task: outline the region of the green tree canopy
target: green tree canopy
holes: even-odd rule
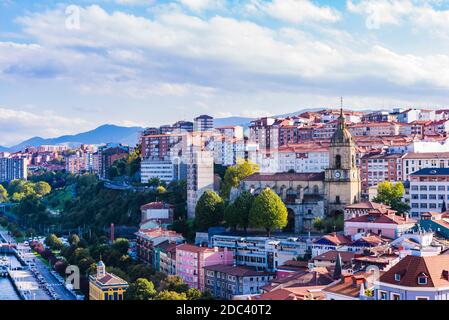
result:
[[[143,278],[140,278],[130,285],[125,295],[126,300],[149,300],[153,299],[156,295],[157,293],[155,289],[154,284],[148,280]]]
[[[80,241],[80,239],[78,235],[76,234],[71,234],[68,239],[69,244],[72,245],[78,245]]]
[[[224,199],[228,199],[232,188],[236,188],[240,185],[241,180],[259,171],[259,167],[257,164],[247,161],[239,161],[236,165],[228,167],[225,174],[221,189],[221,194]]]
[[[36,183],[33,186],[34,191],[37,195],[42,197],[50,193],[51,191],[51,187],[47,182],[41,181]]]
[[[272,230],[284,228],[288,222],[288,214],[287,209],[282,201],[278,195],[270,189],[267,188],[259,194],[254,201],[249,216],[249,224],[256,228],[265,228],[269,237]]]
[[[237,197],[234,203],[235,206],[238,213],[239,222],[238,223],[239,227],[243,228],[246,231],[249,226],[249,220],[250,212],[254,202],[255,198],[253,194],[252,194],[248,191],[244,191]]]
[[[3,185],[0,184],[0,203],[3,203],[8,201],[8,193],[6,189],[5,189]]]
[[[231,228],[235,229],[239,227],[243,228],[246,231],[249,225],[249,214],[253,204],[255,198],[249,191],[244,191],[237,197],[235,201],[227,206],[225,212],[225,221]]]
[[[232,230],[236,230],[238,226],[240,221],[239,214],[236,207],[234,203],[230,203],[226,208],[224,214],[224,219],[226,223]]]
[[[168,291],[164,290],[157,294],[154,300],[187,300],[187,298],[186,293],[178,293],[174,291]]]
[[[410,210],[410,208],[407,204],[402,201],[402,198],[405,192],[403,184],[400,182],[393,183],[391,182],[385,181],[378,184],[378,194],[372,201],[380,203],[390,206],[394,210],[396,210],[398,214],[403,214]]]
[[[127,239],[123,238],[117,238],[114,242],[112,246],[112,249],[116,251],[121,255],[126,255],[128,252],[129,246],[129,242]]]
[[[63,244],[61,240],[54,234],[49,234],[45,240],[45,244],[49,247],[54,250],[60,250],[63,248]]]
[[[160,282],[160,291],[173,291],[179,293],[184,293],[188,291],[189,289],[188,285],[185,283],[183,279],[178,276],[171,275],[169,276],[168,276]]]
[[[223,220],[224,216],[224,201],[218,194],[213,191],[207,190],[209,191],[205,191],[198,201],[195,210],[195,226],[201,230],[206,230],[210,227],[217,226],[221,224]]]

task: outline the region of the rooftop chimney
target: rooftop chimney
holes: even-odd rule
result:
[[[115,228],[114,223],[111,223],[110,232],[110,238],[112,244],[115,240]]]

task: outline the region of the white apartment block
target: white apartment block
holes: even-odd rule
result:
[[[204,192],[208,190],[214,190],[214,169],[213,154],[209,151],[205,151],[195,146],[190,152],[187,167],[187,210],[188,218],[195,218],[195,210],[197,202]]]
[[[308,247],[307,243],[297,238],[285,238],[251,237],[245,237],[221,235],[213,235],[211,241],[211,247],[226,248],[233,251],[234,255],[234,261],[236,265],[242,265],[270,271],[275,271],[278,267],[282,265],[287,261],[296,259],[305,255]]]
[[[436,112],[435,110],[413,109],[409,109],[404,111],[403,111],[397,115],[397,121],[399,122],[406,123],[410,123],[416,121],[433,121],[437,120]]]
[[[179,166],[175,164],[170,160],[165,161],[159,160],[146,159],[141,161],[141,183],[149,183],[151,179],[157,178],[161,181],[163,181],[168,184],[171,182],[179,179],[178,174],[180,170],[176,168]]]
[[[403,162],[403,181],[409,180],[411,174],[422,169],[427,168],[449,168],[449,152],[418,153],[414,152],[415,153],[409,153],[404,156],[402,160]]]
[[[302,172],[306,173],[313,172],[321,172],[329,167],[329,153],[327,148],[312,149],[290,148],[284,148],[279,150],[278,163],[278,172],[288,172],[292,170],[299,173]]]
[[[422,169],[410,175],[410,189],[409,200],[411,209],[409,214],[413,218],[420,218],[422,213],[431,212],[441,212],[443,202],[448,203],[449,201],[449,168],[425,168],[427,169]]]
[[[231,166],[236,164],[239,159],[245,159],[245,153],[246,149],[245,146],[245,142],[243,139],[231,138],[224,136],[219,136],[214,138],[213,144],[214,160],[215,163],[225,166]]]
[[[27,180],[27,160],[20,158],[0,158],[0,182],[8,182],[13,180],[20,179]]]

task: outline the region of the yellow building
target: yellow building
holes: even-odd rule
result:
[[[127,282],[124,280],[111,273],[107,273],[104,263],[101,260],[97,265],[97,271],[96,275],[91,275],[89,278],[89,300],[124,300],[124,295],[129,286]]]

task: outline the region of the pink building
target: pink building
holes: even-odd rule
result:
[[[407,231],[416,225],[416,221],[411,219],[406,215],[402,216],[398,216],[395,211],[381,205],[376,204],[377,206],[371,209],[367,209],[367,213],[356,214],[344,221],[344,232],[346,236],[352,236],[361,233],[365,233],[376,234],[391,239],[395,239],[399,237]],[[359,211],[364,211],[363,205],[372,205],[373,203],[368,202],[366,203],[357,204],[360,206]],[[346,213],[348,212],[348,208],[346,208]]]
[[[189,286],[189,287],[198,289],[203,292],[205,287],[204,280],[204,267],[207,266],[223,264],[224,265],[229,265],[233,264],[233,252],[226,249],[199,247],[187,244],[181,244],[176,249],[176,274],[184,280]]]

